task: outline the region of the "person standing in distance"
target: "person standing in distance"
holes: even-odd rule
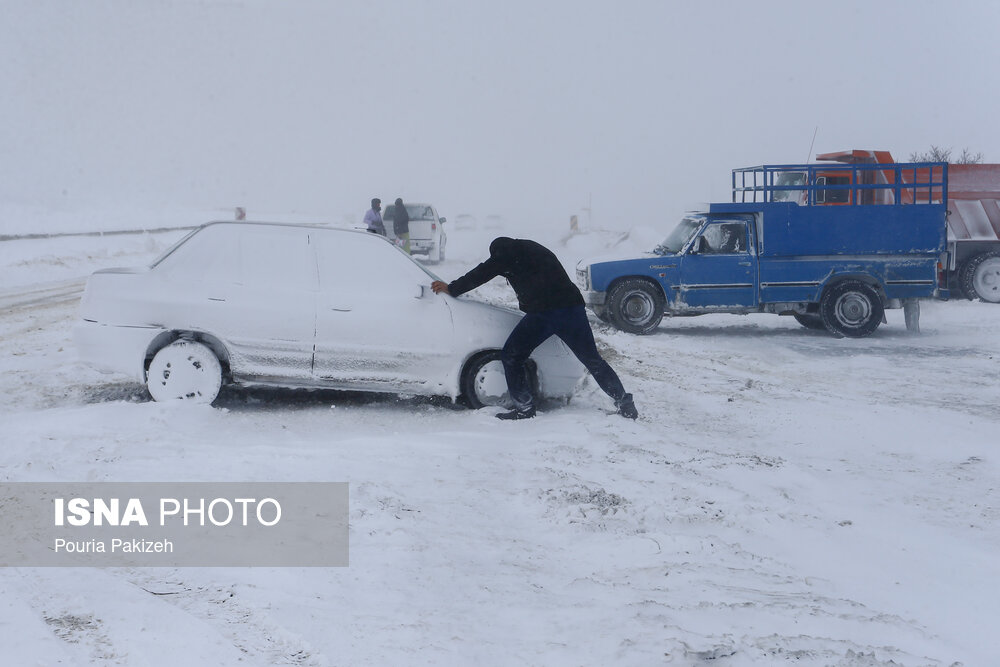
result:
[[[411,250],[409,228],[409,214],[401,198],[397,198],[394,203],[393,223],[395,236],[399,239],[405,252],[409,255]]]
[[[381,209],[381,200],[374,197],[371,201],[371,209],[367,211],[364,217],[364,222],[369,232],[385,236],[386,234],[380,211]]]
[[[495,415],[500,419],[515,420],[534,417],[536,412],[528,381],[525,364],[532,351],[552,335],[558,336],[591,373],[598,384],[614,401],[620,415],[635,420],[638,416],[632,395],[626,392],[619,377],[597,350],[592,330],[587,318],[582,295],[552,251],[534,241],[499,237],[490,244],[490,257],[461,277],[449,283],[434,281],[431,289],[437,294],[461,295],[500,275],[506,277],[517,296],[520,309],[526,313],[509,335],[501,351],[501,357],[513,410]]]

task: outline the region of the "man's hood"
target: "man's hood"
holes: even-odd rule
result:
[[[492,241],[489,248],[491,257],[500,262],[506,263],[510,263],[514,257],[516,244],[516,240],[508,237],[498,237]]]

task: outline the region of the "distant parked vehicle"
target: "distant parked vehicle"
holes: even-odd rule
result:
[[[90,276],[80,305],[82,318],[73,332],[82,360],[102,371],[124,373],[144,383],[155,400],[181,399],[210,404],[223,384],[324,388],[459,397],[469,406],[500,405],[506,401],[506,383],[498,352],[522,314],[474,301],[432,294],[430,283],[438,278],[380,236],[369,233],[301,225],[226,222],[200,226],[148,267],[101,270]],[[584,369],[562,343],[553,337],[533,353],[532,379],[540,396],[569,397]]]
[[[434,206],[423,203],[404,203],[409,216],[410,249],[412,254],[426,255],[427,261],[434,263],[444,261],[447,238],[444,228],[445,218],[439,216]],[[385,209],[383,216],[387,238],[392,241],[396,240],[393,225],[395,214],[395,204],[389,204]]]
[[[490,214],[485,217],[484,226],[485,229],[498,230],[503,229],[505,222],[503,216],[496,214]]]
[[[470,230],[475,229],[479,224],[475,215],[462,213],[456,216],[454,224],[454,228],[457,230]]]

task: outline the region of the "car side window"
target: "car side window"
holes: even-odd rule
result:
[[[200,230],[155,266],[155,270],[168,281],[184,285],[214,285],[237,282],[240,280],[236,229],[223,225],[211,225]]]
[[[380,238],[370,234],[331,231],[318,234],[316,246],[321,291],[332,291],[345,290],[371,294],[375,296],[394,295],[411,295],[416,286],[430,283],[432,278],[397,249]]]
[[[280,288],[295,290],[314,290],[316,285],[315,265],[309,251],[308,230],[294,228],[282,229],[246,227],[238,236],[238,253],[240,265],[240,283],[249,287]]]

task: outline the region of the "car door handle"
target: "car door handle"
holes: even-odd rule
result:
[[[330,307],[331,312],[332,311],[339,312],[351,312],[352,308],[346,308]]]
[[[210,297],[212,296],[206,298],[211,301],[220,302],[225,302],[226,300],[225,298],[217,297]]]
[[[751,262],[739,262],[739,265],[742,266],[750,266],[752,265]]]

